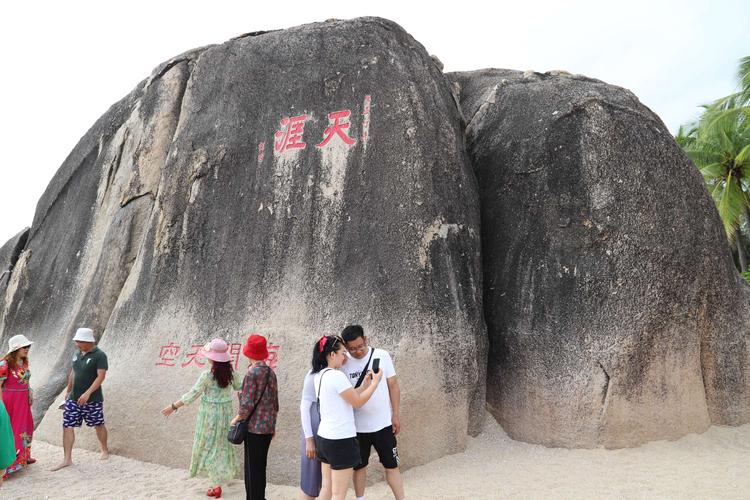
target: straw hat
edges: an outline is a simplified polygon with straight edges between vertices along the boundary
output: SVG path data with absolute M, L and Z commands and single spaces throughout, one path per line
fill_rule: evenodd
M 230 356 L 228 352 L 229 348 L 227 342 L 219 338 L 214 338 L 202 348 L 200 353 L 202 356 L 217 362 L 227 362 L 231 360 Z
M 11 353 L 21 348 L 30 346 L 34 343 L 24 336 L 19 334 L 14 336 L 9 339 L 9 349 L 6 355 Z

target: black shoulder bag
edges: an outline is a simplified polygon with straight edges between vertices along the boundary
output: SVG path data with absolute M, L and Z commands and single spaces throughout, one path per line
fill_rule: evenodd
M 372 350 L 367 362 L 361 373 L 359 378 L 357 382 L 354 387 L 355 388 L 359 388 L 363 382 L 368 370 L 367 369 L 371 361 L 374 354 L 375 349 L 373 347 Z
M 230 443 L 238 445 L 243 443 L 246 437 L 247 431 L 247 425 L 250 419 L 251 419 L 263 397 L 269 382 L 271 368 L 267 367 L 266 383 L 260 396 L 254 405 L 253 409 L 246 419 L 241 420 L 230 426 L 227 438 Z

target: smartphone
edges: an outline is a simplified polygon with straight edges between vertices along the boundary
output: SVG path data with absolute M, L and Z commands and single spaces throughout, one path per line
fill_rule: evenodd
M 374 373 L 378 373 L 379 371 L 379 366 L 380 360 L 379 358 L 375 358 L 373 361 L 372 365 L 372 369 Z

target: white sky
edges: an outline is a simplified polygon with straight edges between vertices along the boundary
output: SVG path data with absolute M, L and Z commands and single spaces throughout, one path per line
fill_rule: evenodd
M 36 204 L 55 172 L 79 139 L 108 107 L 125 95 L 159 63 L 190 48 L 221 42 L 245 32 L 288 27 L 333 18 L 346 19 L 370 14 L 395 20 L 444 63 L 446 72 L 491 67 L 544 71 L 557 68 L 593 77 L 630 89 L 665 121 L 672 132 L 699 113 L 697 106 L 733 91 L 737 59 L 750 54 L 750 0 L 574 0 L 455 1 L 431 2 L 381 0 L 370 3 L 334 0 L 214 1 L 41 1 L 27 0 L 0 3 L 0 45 L 2 52 L 0 79 L 0 245 L 32 221 Z

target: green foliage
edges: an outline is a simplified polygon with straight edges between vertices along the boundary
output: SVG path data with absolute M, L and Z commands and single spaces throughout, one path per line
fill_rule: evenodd
M 697 123 L 680 127 L 675 139 L 700 171 L 717 207 L 729 241 L 734 242 L 737 231 L 743 226 L 747 227 L 750 196 L 750 56 L 741 59 L 738 74 L 739 87 L 738 91 L 704 106 L 704 110 Z
M 741 274 L 744 279 L 749 283 L 750 283 L 750 267 L 749 269 L 742 273 Z

